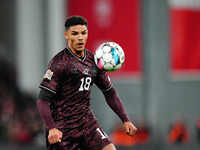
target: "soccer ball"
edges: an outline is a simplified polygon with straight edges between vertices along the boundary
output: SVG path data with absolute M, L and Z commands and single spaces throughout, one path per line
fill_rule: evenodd
M 95 63 L 99 69 L 110 72 L 118 70 L 121 68 L 125 60 L 125 57 L 124 52 L 121 46 L 118 44 L 114 42 L 104 42 L 97 48 L 94 54 L 94 57 Z

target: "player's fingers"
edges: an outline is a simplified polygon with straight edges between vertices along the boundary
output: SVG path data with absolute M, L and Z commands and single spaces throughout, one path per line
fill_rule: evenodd
M 133 127 L 132 129 L 131 127 L 131 136 L 135 135 L 137 131 L 137 128 Z
M 55 142 L 54 136 L 53 138 L 51 135 L 51 138 L 50 136 L 48 140 L 50 144 L 54 144 Z
M 128 135 L 132 136 L 133 135 L 133 131 L 132 128 L 129 127 L 129 130 Z
M 61 142 L 61 138 L 60 135 L 55 135 L 54 139 L 55 143 L 60 142 Z
M 133 136 L 136 132 L 137 129 L 133 127 L 129 126 L 131 127 L 128 127 L 127 132 L 128 135 Z
M 62 139 L 62 136 L 60 136 L 58 140 L 60 143 Z
M 62 138 L 63 134 L 62 132 L 59 132 L 59 136 L 58 134 L 59 138 Z
M 127 128 L 124 130 L 126 130 L 126 134 L 128 134 L 129 136 L 130 132 L 130 128 L 129 127 L 125 127 Z
M 52 143 L 52 138 L 49 134 L 48 139 L 48 141 L 51 145 Z
M 57 135 L 55 134 L 56 135 L 52 135 L 48 137 L 48 140 L 50 144 L 54 144 L 60 141 L 59 140 L 59 139 Z
M 57 142 L 61 142 L 62 140 L 62 133 L 61 135 L 57 135 L 55 142 L 56 140 L 56 144 Z
M 54 144 L 54 141 L 52 137 L 50 137 L 49 136 L 48 141 L 50 144 Z
M 133 129 L 133 134 L 135 134 L 136 133 L 138 129 L 134 126 Z
M 132 128 L 132 135 L 135 135 L 137 130 L 137 128 Z

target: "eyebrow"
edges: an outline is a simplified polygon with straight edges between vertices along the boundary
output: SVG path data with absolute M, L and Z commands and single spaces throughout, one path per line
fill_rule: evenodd
M 82 30 L 84 31 L 79 31 L 81 32 L 87 32 L 87 30 Z M 75 33 L 79 32 L 77 31 L 70 31 Z

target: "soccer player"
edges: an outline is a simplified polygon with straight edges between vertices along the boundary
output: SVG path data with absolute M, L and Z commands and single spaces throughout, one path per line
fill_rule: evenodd
M 67 44 L 66 48 L 57 54 L 50 62 L 47 68 L 47 70 L 40 85 L 40 93 L 38 98 L 37 105 L 39 111 L 46 128 L 46 141 L 48 150 L 79 150 L 77 149 L 86 150 L 114 150 L 116 149 L 98 123 L 93 113 L 90 108 L 90 94 L 92 85 L 96 84 L 99 89 L 103 92 L 106 102 L 119 117 L 122 120 L 125 131 L 129 136 L 134 135 L 137 129 L 130 121 L 118 95 L 112 85 L 109 77 L 106 72 L 98 69 L 95 64 L 92 52 L 88 51 L 85 47 L 88 36 L 88 24 L 85 18 L 78 16 L 72 16 L 66 19 L 64 36 L 67 40 Z

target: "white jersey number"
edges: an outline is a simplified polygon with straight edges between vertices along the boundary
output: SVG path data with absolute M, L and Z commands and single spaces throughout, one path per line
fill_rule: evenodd
M 101 135 L 101 139 L 104 139 L 108 137 L 105 133 L 106 132 L 104 132 L 99 128 L 97 128 L 96 131 Z
M 79 88 L 79 91 L 82 91 L 87 90 L 88 91 L 90 87 L 91 81 L 92 81 L 91 77 L 84 77 L 86 78 L 81 78 L 81 84 Z

